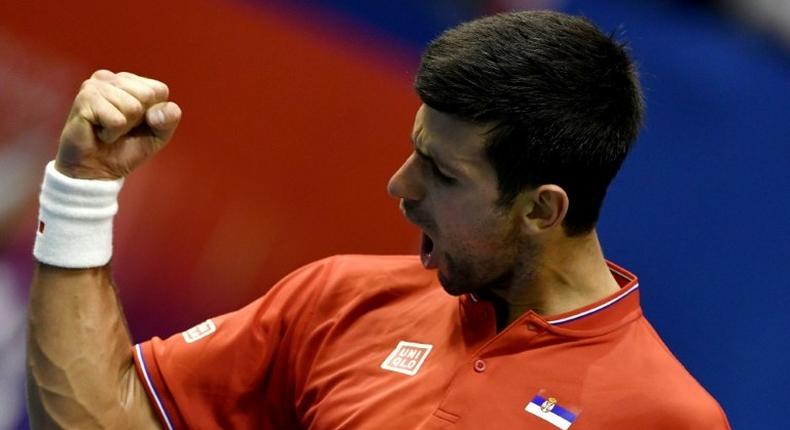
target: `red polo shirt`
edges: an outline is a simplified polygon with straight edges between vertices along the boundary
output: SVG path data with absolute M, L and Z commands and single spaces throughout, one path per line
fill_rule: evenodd
M 613 295 L 576 311 L 545 318 L 529 311 L 498 334 L 492 306 L 471 296 L 453 297 L 443 292 L 434 271 L 425 270 L 415 256 L 338 256 L 312 263 L 284 278 L 264 296 L 240 310 L 207 321 L 187 331 L 164 340 L 155 338 L 134 347 L 136 367 L 165 428 L 216 429 L 512 429 L 558 429 L 721 430 L 730 429 L 722 409 L 672 355 L 641 313 L 637 277 L 610 263 L 610 268 L 622 289 Z

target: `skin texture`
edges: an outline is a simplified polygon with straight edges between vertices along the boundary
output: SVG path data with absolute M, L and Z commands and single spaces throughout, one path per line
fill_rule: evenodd
M 73 428 L 154 429 L 160 426 L 137 375 L 132 357 L 131 341 L 112 280 L 110 266 L 85 269 L 65 269 L 39 264 L 34 276 L 28 313 L 29 325 L 27 368 L 28 390 L 28 407 L 32 429 Z M 124 177 L 166 145 L 181 118 L 180 107 L 168 100 L 168 88 L 164 83 L 130 74 L 99 70 L 81 85 L 63 130 L 55 166 L 61 172 L 74 178 L 106 180 Z
M 455 295 L 474 292 L 495 304 L 500 330 L 530 309 L 544 315 L 554 315 L 582 307 L 617 291 L 619 287 L 607 268 L 595 231 L 579 236 L 569 237 L 562 226 L 569 204 L 566 192 L 556 185 L 547 184 L 523 191 L 508 208 L 496 205 L 499 195 L 496 173 L 484 154 L 486 135 L 493 125 L 470 124 L 422 104 L 416 115 L 412 135 L 415 150 L 391 178 L 388 187 L 389 194 L 399 199 L 405 216 L 431 238 L 434 244 L 433 256 L 441 283 L 448 293 Z

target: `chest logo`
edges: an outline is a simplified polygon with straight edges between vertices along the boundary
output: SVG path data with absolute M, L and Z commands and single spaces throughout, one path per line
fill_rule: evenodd
M 546 421 L 563 430 L 568 430 L 576 419 L 578 413 L 574 413 L 560 405 L 558 399 L 554 397 L 544 397 L 541 392 L 533 398 L 525 407 L 525 411 Z
M 382 369 L 404 374 L 410 376 L 415 375 L 419 370 L 425 361 L 432 348 L 432 345 L 405 341 L 400 341 L 393 351 L 392 351 L 380 366 Z

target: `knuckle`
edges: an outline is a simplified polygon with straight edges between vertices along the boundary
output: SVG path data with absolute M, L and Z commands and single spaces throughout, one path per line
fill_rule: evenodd
M 102 123 L 106 125 L 108 130 L 118 130 L 124 128 L 127 124 L 127 118 L 122 115 L 112 114 L 107 114 L 102 119 Z
M 79 118 L 86 119 L 90 118 L 92 114 L 91 110 L 87 105 L 83 105 L 75 109 L 76 114 Z
M 140 101 L 135 99 L 136 100 L 131 101 L 127 107 L 125 112 L 127 116 L 136 117 L 142 116 L 145 110 L 144 106 Z
M 155 100 L 156 98 L 156 94 L 155 90 L 149 87 L 142 87 L 140 90 L 140 95 L 143 102 L 149 103 Z
M 95 82 L 94 78 L 90 78 L 83 81 L 80 86 L 80 90 L 81 92 L 86 90 L 94 86 Z
M 95 88 L 89 85 L 84 85 L 80 90 L 75 98 L 74 103 L 75 106 L 79 106 L 88 105 L 92 103 L 95 98 L 97 91 Z
M 169 97 L 169 88 L 166 84 L 161 82 L 157 82 L 154 87 L 155 90 L 157 94 L 161 97 L 165 99 Z
M 114 73 L 109 70 L 105 69 L 100 69 L 96 71 L 92 74 L 91 78 L 105 80 L 103 79 L 107 79 L 110 77 L 114 76 Z

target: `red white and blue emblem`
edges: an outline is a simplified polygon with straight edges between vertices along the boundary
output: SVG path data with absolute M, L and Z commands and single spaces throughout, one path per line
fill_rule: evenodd
M 561 406 L 558 399 L 554 397 L 545 397 L 538 393 L 525 407 L 525 411 L 538 417 L 546 421 L 563 430 L 568 430 L 576 419 L 577 415 L 569 410 Z

